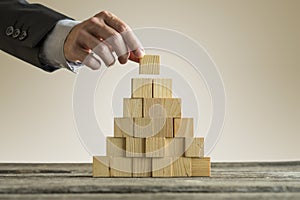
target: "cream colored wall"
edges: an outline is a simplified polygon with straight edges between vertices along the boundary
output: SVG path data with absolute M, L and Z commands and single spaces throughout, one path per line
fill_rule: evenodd
M 214 161 L 262 161 L 285 160 L 300 160 L 300 154 L 300 28 L 299 24 L 300 14 L 300 0 L 223 0 L 196 0 L 192 1 L 156 0 L 147 1 L 133 0 L 96 0 L 82 1 L 66 0 L 62 1 L 54 0 L 42 0 L 30 2 L 40 2 L 77 19 L 82 20 L 102 10 L 108 10 L 113 12 L 133 27 L 147 27 L 151 26 L 168 28 L 180 31 L 193 38 L 205 47 L 219 67 L 225 84 L 227 97 L 227 116 L 223 134 L 221 139 L 211 155 Z M 72 90 L 76 75 L 64 70 L 49 74 L 16 59 L 0 51 L 0 125 L 0 162 L 81 162 L 92 161 L 81 145 L 76 135 L 72 111 Z

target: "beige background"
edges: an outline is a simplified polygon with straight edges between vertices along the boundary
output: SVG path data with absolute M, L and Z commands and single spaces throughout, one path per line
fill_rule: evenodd
M 108 10 L 113 12 L 133 27 L 144 27 L 153 26 L 174 29 L 189 35 L 205 47 L 219 67 L 225 84 L 227 97 L 227 117 L 222 137 L 212 154 L 213 161 L 257 161 L 300 160 L 300 36 L 300 1 L 296 0 L 246 0 L 203 1 L 197 0 L 192 1 L 156 0 L 146 1 L 134 0 L 120 1 L 112 0 L 96 0 L 82 1 L 66 0 L 62 1 L 54 0 L 42 0 L 30 2 L 40 2 L 79 20 L 83 20 L 102 10 Z M 62 70 L 49 74 L 27 64 L 0 51 L 0 125 L 0 162 L 55 162 L 92 161 L 89 156 L 81 145 L 76 135 L 71 103 L 73 86 L 76 76 L 68 71 Z

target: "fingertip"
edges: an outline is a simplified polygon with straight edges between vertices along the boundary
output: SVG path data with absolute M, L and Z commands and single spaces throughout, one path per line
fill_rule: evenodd
M 94 57 L 93 58 L 92 54 L 90 54 L 84 59 L 83 64 L 86 65 L 88 67 L 93 70 L 96 70 L 100 69 L 101 65 L 101 61 L 100 61 Z
M 144 58 L 142 57 L 146 54 L 145 53 L 144 49 L 140 48 L 137 49 L 133 51 L 134 55 L 138 58 Z
M 126 64 L 130 56 L 130 54 L 128 51 L 127 53 L 122 55 L 118 57 L 118 60 L 120 64 Z
M 105 66 L 110 67 L 114 65 L 115 63 L 115 61 L 114 61 L 110 63 L 105 64 L 107 65 Z
M 127 63 L 127 59 L 120 58 L 118 59 L 120 64 L 126 64 Z
M 106 57 L 102 57 L 103 62 L 104 62 L 106 67 L 110 67 L 115 64 L 116 60 L 114 56 L 112 54 L 110 58 Z
M 136 57 L 133 52 L 130 52 L 129 59 L 130 60 L 134 62 L 139 63 L 140 59 L 141 58 Z

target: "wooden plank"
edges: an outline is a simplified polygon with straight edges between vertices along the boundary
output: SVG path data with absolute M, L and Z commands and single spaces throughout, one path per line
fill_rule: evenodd
M 153 79 L 153 98 L 172 98 L 172 79 L 163 79 L 159 78 L 161 79 Z
M 203 158 L 192 158 L 191 161 L 191 166 L 192 176 L 210 176 L 211 174 L 211 168 L 210 157 L 205 157 Z
M 185 138 L 165 138 L 165 156 L 168 157 L 179 157 L 183 155 L 184 155 L 185 149 Z
M 145 138 L 137 138 L 127 137 L 126 140 L 126 157 L 145 157 Z
M 247 199 L 272 200 L 300 200 L 300 193 L 292 192 L 260 192 L 256 193 L 248 192 L 240 192 L 232 193 L 234 192 L 223 193 L 219 191 L 209 193 L 205 191 L 207 187 L 203 186 L 202 192 L 195 191 L 195 188 L 191 193 L 191 187 L 183 187 L 188 189 L 185 190 L 179 187 L 177 189 L 184 192 L 177 192 L 176 193 L 176 188 L 171 188 L 175 191 L 165 192 L 164 193 L 164 189 L 169 190 L 167 185 L 163 185 L 162 189 L 157 190 L 157 185 L 146 189 L 151 192 L 145 192 L 144 188 L 140 188 L 135 185 L 132 188 L 128 189 L 128 187 L 125 183 L 121 186 L 116 187 L 121 189 L 123 193 L 118 192 L 114 190 L 115 188 L 110 188 L 106 186 L 100 189 L 96 186 L 93 192 L 87 192 L 91 190 L 89 189 L 83 190 L 87 187 L 82 186 L 82 188 L 75 188 L 77 189 L 81 189 L 82 193 L 74 192 L 73 193 L 67 192 L 68 188 L 64 187 L 65 193 L 60 192 L 62 188 L 57 188 L 53 190 L 59 190 L 58 193 L 53 194 L 49 193 L 45 194 L 5 194 L 1 195 L 1 198 L 7 200 L 38 200 L 43 199 L 47 200 L 52 199 L 69 199 L 76 200 L 89 199 L 93 200 L 97 199 L 113 200 L 117 199 L 128 200 L 134 200 L 145 199 L 145 193 L 147 193 L 147 199 L 164 199 L 197 200 L 222 200 L 226 199 L 235 200 Z M 191 181 L 196 182 L 195 178 L 188 181 L 191 186 Z M 124 181 L 127 182 L 134 183 L 131 179 Z M 213 186 L 209 187 L 210 190 Z M 185 178 L 181 178 L 182 181 Z M 154 179 L 148 179 L 149 181 Z M 229 186 L 225 187 L 229 189 Z M 271 189 L 268 186 L 267 189 Z M 275 189 L 278 187 L 274 187 L 274 191 Z M 105 191 L 109 189 L 109 192 Z M 75 187 L 73 185 L 72 189 Z M 240 186 L 237 190 L 241 188 Z M 255 190 L 262 189 L 260 188 Z M 163 184 L 159 184 L 160 186 Z
M 153 137 L 148 137 L 150 138 L 146 138 L 146 143 L 145 147 L 146 157 L 164 157 L 165 153 L 164 154 L 165 142 L 165 138 Z
M 109 164 L 110 157 L 106 156 L 93 156 L 93 172 L 93 177 L 110 177 L 110 173 Z
M 158 75 L 160 72 L 160 56 L 158 55 L 145 55 L 144 57 L 140 59 L 139 74 L 154 74 Z
M 160 118 L 180 118 L 181 116 L 181 99 L 179 98 L 145 98 L 144 100 L 143 109 L 144 117 Z
M 143 138 L 150 137 L 173 137 L 173 119 L 171 118 L 135 118 L 134 121 L 134 137 L 139 137 Z
M 151 158 L 132 158 L 132 165 L 133 169 L 132 176 L 135 177 L 151 177 L 152 173 L 152 162 Z
M 211 163 L 211 174 L 212 178 L 206 177 L 183 177 L 179 179 L 161 178 L 158 179 L 154 178 L 136 179 L 128 178 L 102 178 L 98 180 L 92 179 L 92 167 L 90 163 L 0 163 L 0 199 L 15 199 L 16 196 L 19 199 L 51 199 L 55 198 L 62 199 L 83 199 L 86 197 L 92 199 L 97 199 L 104 196 L 110 199 L 127 199 L 144 198 L 145 194 L 149 195 L 154 198 L 173 199 L 222 199 L 232 199 L 233 194 L 235 199 L 299 199 L 300 195 L 300 183 L 299 179 L 300 167 L 300 161 L 288 162 L 223 162 Z M 161 196 L 164 194 L 168 196 Z
M 185 138 L 185 157 L 204 157 L 204 138 L 202 137 L 203 138 L 199 137 L 201 138 Z
M 134 123 L 132 118 L 114 118 L 114 137 L 133 137 L 133 125 Z
M 144 178 L 140 179 L 124 178 L 103 178 L 96 180 L 92 178 L 92 168 L 91 163 L 2 163 L 0 165 L 0 199 L 56 199 L 100 199 L 106 197 L 109 199 L 141 199 L 143 198 L 150 199 L 154 198 L 159 199 L 212 199 L 217 200 L 226 199 L 237 199 L 299 199 L 300 183 L 299 179 L 300 167 L 300 161 L 294 161 L 292 162 L 240 162 L 212 163 L 211 170 L 211 174 L 212 178 L 206 177 L 183 177 L 179 179 L 163 178 L 159 179 L 155 178 Z
M 179 159 L 174 160 L 173 165 L 173 176 L 176 177 L 188 177 L 192 175 L 192 169 L 191 158 L 181 157 L 177 158 Z
M 131 84 L 131 90 L 132 98 L 152 98 L 152 79 L 148 78 L 133 78 Z
M 124 98 L 123 101 L 123 117 L 135 118 L 136 117 L 142 117 L 143 115 L 143 101 L 142 99 L 128 98 Z
M 111 157 L 110 160 L 110 167 L 111 177 L 132 177 L 132 158 L 120 157 Z
M 174 118 L 174 137 L 194 137 L 194 127 L 193 118 Z
M 106 152 L 107 156 L 125 157 L 126 153 L 126 142 L 125 138 L 109 137 L 107 137 L 106 140 Z
M 173 161 L 171 157 L 165 157 L 163 158 L 152 158 L 152 177 L 172 177 L 173 175 L 173 166 L 172 161 Z

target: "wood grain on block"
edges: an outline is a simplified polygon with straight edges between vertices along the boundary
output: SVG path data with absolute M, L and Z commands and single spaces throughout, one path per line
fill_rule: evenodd
M 110 177 L 109 160 L 110 158 L 107 156 L 94 156 L 93 159 L 93 177 Z
M 173 175 L 173 166 L 172 161 L 173 161 L 171 157 L 165 157 L 163 158 L 152 158 L 152 177 L 172 177 Z
M 144 100 L 143 109 L 144 117 L 161 118 L 180 118 L 181 116 L 181 99 L 179 98 L 145 98 Z
M 194 135 L 194 127 L 193 118 L 174 118 L 174 137 L 193 137 Z
M 133 125 L 134 123 L 132 118 L 114 118 L 114 136 L 117 137 L 133 137 Z
M 172 79 L 153 79 L 153 98 L 172 98 Z
M 145 138 L 139 138 L 127 137 L 126 140 L 126 157 L 145 157 Z
M 148 78 L 133 78 L 132 81 L 131 86 L 132 90 L 131 88 L 132 97 L 135 98 L 152 98 L 152 79 Z
M 185 157 L 204 157 L 204 138 L 185 138 Z
M 154 136 L 155 137 L 173 137 L 173 119 L 171 118 L 135 118 L 134 121 L 134 137 L 136 137 L 145 138 Z
M 107 156 L 125 157 L 126 149 L 126 142 L 125 138 L 109 137 L 107 137 L 106 140 L 106 152 Z
M 154 74 L 158 75 L 160 72 L 160 56 L 158 55 L 145 55 L 144 57 L 140 59 L 139 74 Z
M 174 158 L 176 159 L 173 162 L 173 176 L 176 177 L 187 177 L 192 175 L 192 169 L 191 158 L 181 157 L 177 158 L 179 159 Z
M 123 101 L 123 117 L 135 118 L 136 117 L 142 117 L 143 115 L 143 101 L 142 99 L 128 98 L 124 98 Z
M 152 163 L 151 158 L 132 158 L 132 167 L 133 171 L 132 173 L 133 177 L 151 177 L 152 173 Z
M 185 138 L 165 138 L 165 156 L 168 157 L 179 157 L 183 155 L 185 150 Z
M 154 118 L 153 117 L 155 126 L 154 133 L 153 137 L 160 137 L 173 138 L 173 118 Z M 157 131 L 160 127 L 164 127 L 159 131 Z M 159 128 L 157 128 L 158 126 Z
M 132 177 L 132 158 L 120 157 L 111 157 L 110 160 L 110 169 L 111 177 Z
M 154 121 L 150 118 L 135 118 L 134 121 L 134 137 L 141 138 L 151 137 L 153 133 Z
M 202 158 L 191 158 L 192 168 L 192 176 L 210 176 L 211 174 L 211 166 L 210 157 L 206 157 Z
M 148 137 L 150 138 L 146 138 L 146 143 L 145 147 L 146 157 L 164 157 L 165 153 L 164 154 L 165 144 L 165 138 L 155 137 Z

